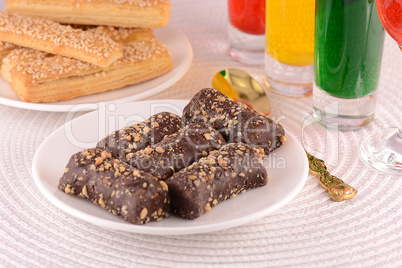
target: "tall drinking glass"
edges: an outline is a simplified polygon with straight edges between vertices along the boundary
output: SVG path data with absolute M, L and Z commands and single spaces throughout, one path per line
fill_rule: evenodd
M 385 133 L 385 137 L 369 137 L 364 140 L 361 145 L 361 156 L 367 163 L 376 168 L 387 173 L 399 175 L 402 175 L 402 129 L 401 120 L 399 117 L 399 128 L 396 128 L 393 132 Z M 376 5 L 381 22 L 388 33 L 397 43 L 402 51 L 402 0 L 376 0 Z
M 298 96 L 311 95 L 313 76 L 314 46 L 314 24 L 315 0 L 266 0 L 266 35 L 265 74 L 268 86 L 274 91 L 281 94 L 291 96 Z
M 329 127 L 345 130 L 359 129 L 373 121 L 376 101 L 374 93 L 378 85 L 384 40 L 384 30 L 379 19 L 374 1 L 368 0 L 317 0 L 315 34 L 315 65 L 313 93 L 314 116 L 318 121 Z
M 230 55 L 242 63 L 260 65 L 264 64 L 265 30 L 265 0 L 228 0 L 229 27 L 228 32 L 230 44 Z

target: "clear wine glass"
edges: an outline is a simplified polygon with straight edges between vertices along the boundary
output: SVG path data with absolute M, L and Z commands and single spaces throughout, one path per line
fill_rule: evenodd
M 377 169 L 391 174 L 402 175 L 402 127 L 400 126 L 392 132 L 385 135 L 387 136 L 381 138 L 369 137 L 362 141 L 360 150 L 362 158 L 370 165 Z M 387 32 L 398 44 L 400 49 L 402 50 L 402 0 L 375 0 L 378 13 L 382 24 Z

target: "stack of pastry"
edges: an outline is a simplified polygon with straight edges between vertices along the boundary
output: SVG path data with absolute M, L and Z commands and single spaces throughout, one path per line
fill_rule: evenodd
M 165 45 L 159 42 L 153 34 L 152 28 L 166 26 L 170 13 L 170 2 L 166 0 L 62 0 L 42 1 L 38 0 L 10 1 L 6 3 L 6 11 L 0 12 L 0 44 L 1 74 L 4 79 L 9 82 L 12 89 L 24 102 L 53 102 L 116 89 L 148 80 L 164 74 L 171 70 L 172 64 L 169 52 Z

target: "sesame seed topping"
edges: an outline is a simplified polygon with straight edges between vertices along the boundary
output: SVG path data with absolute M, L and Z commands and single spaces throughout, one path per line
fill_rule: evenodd
M 101 71 L 121 66 L 151 59 L 156 51 L 162 51 L 165 53 L 169 53 L 165 45 L 160 43 L 157 39 L 149 39 L 136 43 L 124 44 L 124 56 L 105 69 L 93 64 L 76 59 L 51 54 L 30 49 L 23 49 L 15 51 L 10 57 L 16 64 L 15 71 L 24 75 L 27 76 L 27 81 L 31 81 L 33 83 L 39 83 L 72 76 L 80 76 L 92 73 L 105 73 Z M 134 138 L 135 141 L 139 141 L 140 136 Z M 144 132 L 151 131 L 148 127 Z
M 110 38 L 79 29 L 75 29 L 70 26 L 63 25 L 49 20 L 42 19 L 38 17 L 25 16 L 3 11 L 0 14 L 0 32 L 4 33 L 1 41 L 7 41 L 32 48 L 46 51 L 52 53 L 56 52 L 59 54 L 78 58 L 106 66 L 110 63 L 105 64 L 101 61 L 109 61 L 113 57 L 118 58 L 121 54 L 122 49 L 121 45 L 115 42 Z

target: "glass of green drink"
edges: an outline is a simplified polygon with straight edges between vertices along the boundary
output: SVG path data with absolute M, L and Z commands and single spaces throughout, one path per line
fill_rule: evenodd
M 385 30 L 382 26 L 373 0 L 316 0 L 314 77 L 313 94 L 314 117 L 321 123 L 330 128 L 335 128 L 343 130 L 351 130 L 360 128 L 368 124 L 373 120 L 376 102 L 375 93 L 378 84 L 382 57 Z

